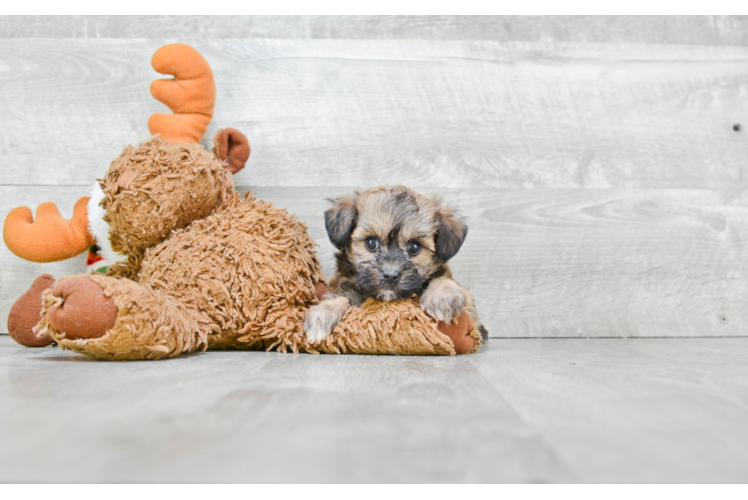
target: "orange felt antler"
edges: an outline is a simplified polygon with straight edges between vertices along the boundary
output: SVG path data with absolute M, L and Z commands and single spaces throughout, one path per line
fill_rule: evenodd
M 6 245 L 14 254 L 24 259 L 35 262 L 50 262 L 68 259 L 85 251 L 95 243 L 95 238 L 88 232 L 87 209 L 88 197 L 83 197 L 75 203 L 73 217 L 69 220 L 63 219 L 58 209 L 54 203 L 49 202 L 41 204 L 37 209 L 35 222 L 30 208 L 24 207 L 15 208 L 9 212 L 5 220 L 3 230 L 3 237 Z
M 182 142 L 199 143 L 212 118 L 216 94 L 214 78 L 211 68 L 203 56 L 193 48 L 184 44 L 169 44 L 157 50 L 152 59 L 152 66 L 158 73 L 174 75 L 175 79 L 166 79 L 154 80 L 151 84 L 151 93 L 153 97 L 167 105 L 174 114 L 155 113 L 149 118 L 148 123 L 151 134 L 161 134 L 161 138 L 177 143 Z

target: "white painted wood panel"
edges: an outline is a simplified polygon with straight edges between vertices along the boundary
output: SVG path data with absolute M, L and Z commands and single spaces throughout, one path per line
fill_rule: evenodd
M 474 40 L 509 41 L 635 43 L 659 43 L 689 45 L 748 45 L 748 17 L 744 16 L 20 16 L 16 17 L 2 16 L 0 20 L 0 36 L 24 38 L 148 38 L 155 37 L 246 38 L 280 38 L 395 39 Z
M 503 190 L 484 188 L 440 190 L 445 199 L 461 209 L 467 217 L 470 231 L 464 246 L 450 264 L 457 280 L 472 290 L 482 317 L 493 337 L 597 337 L 748 336 L 748 246 L 748 208 L 745 194 L 731 198 L 710 190 Z M 322 214 L 329 204 L 325 199 L 349 192 L 351 188 L 320 188 L 256 187 L 251 190 L 259 197 L 289 210 L 309 225 L 310 234 L 319 245 L 319 255 L 328 279 L 334 272 L 333 248 L 326 236 Z M 8 311 L 14 300 L 24 292 L 36 276 L 45 272 L 58 276 L 85 271 L 83 258 L 56 264 L 32 264 L 15 257 L 3 246 L 0 250 L 0 319 L 4 333 Z M 70 215 L 74 201 L 87 192 L 87 187 L 0 187 L 0 218 L 13 206 L 53 200 L 63 206 L 63 215 Z
M 353 187 L 402 182 L 424 192 L 439 191 L 468 214 L 472 233 L 452 265 L 460 282 L 471 286 L 492 337 L 569 336 L 691 336 L 748 335 L 743 305 L 746 301 L 746 159 L 748 155 L 748 46 L 414 40 L 230 39 L 182 40 L 198 47 L 214 66 L 219 92 L 215 119 L 207 138 L 220 127 L 234 126 L 248 133 L 254 150 L 248 166 L 235 181 L 307 221 L 329 278 L 333 272 L 332 250 L 323 229 L 324 198 L 345 193 Z M 153 50 L 174 39 L 86 39 L 0 38 L 0 218 L 15 206 L 57 201 L 64 215 L 126 145 L 147 139 L 146 118 L 164 107 L 149 96 L 148 85 L 157 75 L 148 66 Z M 59 276 L 83 271 L 83 257 L 57 264 L 32 264 L 16 258 L 3 246 L 0 250 L 0 320 L 4 331 L 9 306 L 44 271 Z
M 457 281 L 473 290 L 480 313 L 493 337 L 643 337 L 748 335 L 748 246 L 748 209 L 746 195 L 732 198 L 707 190 L 501 190 L 486 188 L 467 190 L 439 190 L 443 197 L 461 209 L 468 219 L 470 233 L 462 249 L 450 263 Z M 254 189 L 255 194 L 293 212 L 309 224 L 312 237 L 318 242 L 327 277 L 334 273 L 333 248 L 325 234 L 322 212 L 329 204 L 322 199 L 346 193 L 351 189 L 309 189 L 263 188 Z
M 233 126 L 247 132 L 253 146 L 252 169 L 237 176 L 239 183 L 267 186 L 374 185 L 390 182 L 432 187 L 567 188 L 687 188 L 742 189 L 748 146 L 748 47 L 612 44 L 499 43 L 486 41 L 355 40 L 189 40 L 203 52 L 215 69 L 219 99 L 209 139 L 218 127 Z M 0 42 L 0 184 L 78 185 L 99 176 L 126 143 L 137 143 L 147 137 L 146 118 L 165 107 L 150 97 L 147 85 L 157 75 L 148 67 L 151 54 L 167 40 L 5 39 Z M 733 125 L 744 121 L 743 132 L 734 132 Z

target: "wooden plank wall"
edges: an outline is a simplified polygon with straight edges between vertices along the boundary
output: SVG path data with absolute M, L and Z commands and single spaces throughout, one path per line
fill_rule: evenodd
M 165 108 L 149 96 L 148 85 L 158 75 L 148 66 L 152 53 L 163 44 L 178 41 L 194 45 L 209 59 L 217 78 L 218 102 L 208 138 L 220 127 L 237 127 L 249 135 L 253 150 L 248 168 L 234 178 L 238 187 L 287 208 L 308 223 L 329 278 L 335 270 L 322 219 L 327 199 L 360 187 L 401 182 L 423 192 L 440 192 L 467 215 L 471 233 L 452 265 L 459 282 L 471 286 L 486 324 L 495 337 L 747 336 L 748 188 L 748 20 L 744 17 L 482 17 L 257 17 L 245 18 L 24 17 L 0 19 L 0 218 L 15 206 L 55 201 L 65 216 L 126 145 L 147 139 L 146 117 Z M 84 271 L 83 257 L 56 264 L 33 264 L 17 258 L 0 247 L 0 330 L 4 332 L 9 305 L 44 271 L 59 276 Z

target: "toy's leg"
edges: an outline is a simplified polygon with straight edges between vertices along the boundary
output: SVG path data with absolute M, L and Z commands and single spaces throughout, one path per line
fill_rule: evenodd
M 456 318 L 454 322 L 437 322 L 437 329 L 442 333 L 448 336 L 452 341 L 456 354 L 464 354 L 477 351 L 477 347 L 481 345 L 480 333 L 476 328 L 469 312 L 466 307 L 461 314 Z
M 61 280 L 52 288 L 51 295 L 56 299 L 46 311 L 49 323 L 57 332 L 64 332 L 67 339 L 95 339 L 101 337 L 114 326 L 118 313 L 118 309 L 112 297 L 105 295 L 104 290 L 94 282 L 81 276 Z
M 475 301 L 469 289 L 465 289 L 466 297 L 465 311 L 469 314 L 473 324 L 477 329 L 481 336 L 482 343 L 487 343 L 489 339 L 488 335 L 490 335 L 480 319 L 478 315 L 477 309 L 475 305 Z
M 50 288 L 54 285 L 55 281 L 54 277 L 48 274 L 43 274 L 35 279 L 31 286 L 12 306 L 8 318 L 8 330 L 11 337 L 20 344 L 30 347 L 41 347 L 46 346 L 52 343 L 53 339 L 49 337 L 39 338 L 33 333 L 32 329 L 41 320 L 42 300 L 42 295 L 45 290 Z
M 165 295 L 126 279 L 119 279 L 98 275 L 67 277 L 59 281 L 53 289 L 45 291 L 43 297 L 42 319 L 35 329 L 41 335 L 49 335 L 64 349 L 70 349 L 93 357 L 105 359 L 153 359 L 173 356 L 207 346 L 207 337 L 211 330 L 210 322 L 199 313 Z

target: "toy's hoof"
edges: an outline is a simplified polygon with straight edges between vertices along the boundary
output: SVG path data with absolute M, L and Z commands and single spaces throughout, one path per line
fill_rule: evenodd
M 327 291 L 327 287 L 325 283 L 321 281 L 316 284 L 316 292 L 318 300 L 322 301 L 322 297 Z
M 35 279 L 30 288 L 22 295 L 17 300 L 13 305 L 8 316 L 8 330 L 11 337 L 17 342 L 22 345 L 30 347 L 42 347 L 50 344 L 54 341 L 51 337 L 37 338 L 32 329 L 41 320 L 42 299 L 42 295 L 45 290 L 51 288 L 54 284 L 55 278 L 48 274 L 43 274 Z
M 65 339 L 86 339 L 99 338 L 114 326 L 118 313 L 118 308 L 114 302 L 113 298 L 105 295 L 103 289 L 95 282 L 83 275 L 62 280 L 52 289 L 52 294 L 63 299 L 62 304 L 51 306 L 47 313 L 50 326 L 58 332 L 65 333 Z
M 443 333 L 450 337 L 454 345 L 456 354 L 465 354 L 471 352 L 475 346 L 475 340 L 467 334 L 475 326 L 470 316 L 464 309 L 462 314 L 458 317 L 456 323 L 450 323 L 438 322 L 438 329 Z

